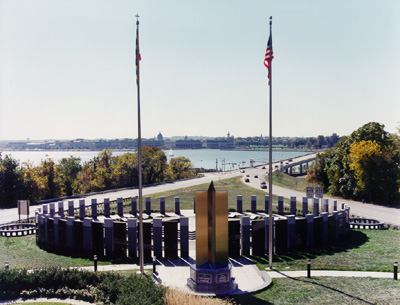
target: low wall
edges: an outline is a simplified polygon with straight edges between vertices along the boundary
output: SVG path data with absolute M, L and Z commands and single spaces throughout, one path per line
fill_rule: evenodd
M 102 204 L 104 216 L 98 217 L 97 212 L 98 205 L 96 201 L 92 201 L 90 208 L 91 217 L 87 217 L 87 209 L 84 202 L 80 202 L 79 216 L 75 216 L 73 205 L 66 212 L 59 204 L 59 209 L 56 213 L 54 203 L 42 207 L 43 213 L 36 215 L 37 223 L 37 243 L 46 250 L 71 255 L 91 258 L 95 256 L 113 258 L 130 258 L 134 260 L 138 259 L 138 224 L 136 198 L 131 199 L 131 214 L 123 215 L 122 198 L 117 200 L 117 216 L 111 217 L 110 212 L 109 202 L 106 198 Z M 345 239 L 349 221 L 349 208 L 343 205 L 341 211 L 334 210 L 329 213 L 329 203 L 320 210 L 317 201 L 313 201 L 309 214 L 308 201 L 303 200 L 303 208 L 300 212 L 305 216 L 285 215 L 273 214 L 273 253 L 281 254 L 302 249 L 311 249 L 317 247 L 323 247 Z M 175 214 L 170 217 L 166 215 L 152 214 L 149 201 L 147 201 L 144 214 L 148 213 L 149 218 L 143 222 L 144 250 L 144 257 L 146 262 L 151 262 L 153 255 L 162 258 L 189 257 L 189 240 L 195 239 L 195 231 L 189 231 L 189 222 L 194 221 L 194 217 L 187 217 L 180 215 L 180 199 L 175 198 Z M 253 201 L 251 206 L 255 213 L 245 213 L 241 211 L 229 214 L 229 257 L 237 257 L 243 255 L 252 255 L 263 256 L 269 253 L 269 219 L 267 214 L 258 212 L 252 196 Z M 296 199 L 292 198 L 290 208 L 290 212 L 296 212 Z M 283 198 L 279 198 L 277 205 L 279 210 L 283 211 Z M 241 195 L 237 200 L 238 208 L 241 208 L 242 200 Z M 165 201 L 160 200 L 160 210 L 162 210 Z M 267 199 L 265 205 L 266 210 L 268 206 Z M 73 216 L 64 216 L 69 214 Z

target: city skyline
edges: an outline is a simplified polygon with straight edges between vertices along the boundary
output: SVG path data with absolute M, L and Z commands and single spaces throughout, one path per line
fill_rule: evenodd
M 318 135 L 346 135 L 373 120 L 385 125 L 385 130 L 394 133 L 399 125 L 400 98 L 400 2 L 393 0 L 383 2 L 371 0 L 339 1 L 254 1 L 248 4 L 237 1 L 199 2 L 174 0 L 167 3 L 159 0 L 146 2 L 112 1 L 64 2 L 45 0 L 0 1 L 0 140 L 49 139 L 103 139 L 137 138 L 137 108 L 135 76 L 135 50 L 136 14 L 140 15 L 142 137 L 153 138 L 161 129 L 165 137 L 192 135 L 223 137 L 229 132 L 236 137 L 268 135 L 268 89 L 267 70 L 263 64 L 269 34 L 268 17 L 273 16 L 272 26 L 274 57 L 272 65 L 273 113 L 273 137 L 314 137 Z

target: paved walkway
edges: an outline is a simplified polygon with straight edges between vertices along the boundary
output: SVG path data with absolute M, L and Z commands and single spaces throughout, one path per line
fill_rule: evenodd
M 357 271 L 347 271 L 325 270 L 311 270 L 311 277 L 360 277 L 383 278 L 393 278 L 393 273 L 389 272 L 379 272 Z M 299 271 L 286 271 L 268 270 L 266 273 L 272 278 L 290 278 L 307 277 L 307 270 Z
M 232 259 L 231 257 L 230 261 L 232 265 L 232 275 L 238 285 L 238 290 L 231 294 L 239 294 L 257 291 L 268 287 L 272 281 L 265 271 L 260 271 L 253 262 L 245 258 Z M 170 287 L 178 288 L 188 292 L 192 292 L 187 285 L 187 280 L 190 276 L 190 265 L 195 263 L 194 258 L 189 257 L 184 259 L 180 258 L 172 260 L 163 259 L 157 261 L 155 280 L 160 284 Z M 122 265 L 102 265 L 98 266 L 98 271 L 110 271 L 133 270 L 140 270 L 139 266 L 135 264 L 124 264 Z M 84 267 L 79 267 L 79 269 L 93 271 L 95 267 L 89 266 Z M 143 267 L 147 270 L 152 270 L 152 264 L 147 264 Z
M 37 298 L 35 299 L 22 299 L 12 300 L 0 301 L 0 304 L 21 304 L 27 302 L 31 303 L 50 302 L 56 302 L 74 305 L 88 305 L 92 304 L 92 303 L 71 299 L 67 299 L 47 298 Z

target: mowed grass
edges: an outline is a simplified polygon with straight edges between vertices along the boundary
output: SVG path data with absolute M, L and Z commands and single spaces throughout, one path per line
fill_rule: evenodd
M 9 263 L 10 268 L 16 268 L 20 269 L 24 268 L 29 269 L 41 268 L 60 267 L 85 266 L 94 265 L 92 260 L 81 258 L 75 258 L 68 256 L 59 255 L 45 251 L 37 246 L 35 234 L 30 236 L 16 237 L 0 237 L 0 255 L 2 267 L 5 262 Z M 99 261 L 98 264 L 110 264 L 110 262 L 104 261 Z
M 243 184 L 241 176 L 232 178 L 214 181 L 214 186 L 217 191 L 228 191 L 228 209 L 235 210 L 237 209 L 237 196 L 241 194 L 243 202 L 243 211 L 250 210 L 251 208 L 251 196 L 254 195 L 257 197 L 257 208 L 260 212 L 264 210 L 265 202 L 265 196 L 267 193 L 260 189 L 256 189 Z M 152 210 L 159 210 L 160 204 L 160 197 L 165 197 L 165 207 L 167 212 L 171 212 L 174 211 L 175 205 L 175 197 L 180 197 L 180 209 L 193 209 L 193 200 L 196 191 L 207 191 L 210 185 L 207 183 L 191 187 L 160 193 L 150 195 L 143 197 L 143 206 L 145 205 L 145 197 L 149 197 L 151 198 Z M 128 213 L 131 209 L 127 206 L 124 211 Z M 277 196 L 274 196 L 273 202 L 277 202 Z M 284 203 L 290 203 L 289 199 L 285 199 Z
M 391 279 L 361 278 L 327 277 L 313 277 L 311 278 L 294 278 L 274 279 L 271 287 L 261 292 L 234 296 L 232 299 L 238 304 L 250 304 L 254 305 L 269 304 L 400 304 L 400 281 L 395 281 Z
M 274 171 L 272 177 L 273 184 L 290 189 L 296 190 L 299 191 L 306 191 L 306 187 L 308 186 L 306 181 L 305 176 L 300 178 L 293 177 L 285 173 L 283 173 L 279 171 Z
M 284 255 L 277 255 L 273 257 L 273 267 L 278 270 L 306 270 L 307 266 L 307 260 L 311 258 L 311 265 L 312 269 L 328 270 L 345 270 L 368 271 L 376 271 L 393 272 L 393 263 L 400 260 L 400 231 L 392 230 L 349 230 L 347 233 L 347 238 L 345 242 L 330 246 L 324 249 L 315 249 L 311 251 L 296 251 L 295 253 Z M 254 261 L 257 262 L 259 268 L 263 270 L 268 267 L 268 258 L 257 257 L 253 257 Z

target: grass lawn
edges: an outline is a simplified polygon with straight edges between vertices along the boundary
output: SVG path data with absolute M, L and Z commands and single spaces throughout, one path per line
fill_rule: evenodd
M 279 171 L 274 171 L 272 177 L 273 184 L 290 189 L 296 190 L 299 191 L 306 191 L 306 187 L 308 186 L 305 178 L 304 177 L 300 178 L 293 177 L 285 173 L 283 173 Z
M 257 195 L 257 202 L 258 210 L 264 210 L 264 205 L 266 192 L 248 186 L 243 183 L 241 177 L 230 178 L 222 180 L 214 181 L 214 186 L 216 190 L 224 190 L 228 191 L 228 208 L 231 209 L 236 210 L 237 206 L 237 196 L 242 194 L 243 206 L 243 210 L 246 211 L 251 209 L 251 195 Z M 195 196 L 195 191 L 203 191 L 208 189 L 209 185 L 208 183 L 186 188 L 184 188 L 167 192 L 154 194 L 145 197 L 151 197 L 152 207 L 153 210 L 159 210 L 160 197 L 165 197 L 165 205 L 166 211 L 174 211 L 174 197 L 180 197 L 180 209 L 193 209 L 193 199 Z M 130 208 L 126 206 L 125 212 L 130 212 Z M 290 203 L 289 199 L 285 199 L 284 203 Z M 274 196 L 274 202 L 277 202 L 277 196 Z M 143 197 L 143 206 L 145 201 Z
M 90 266 L 94 263 L 88 259 L 80 258 L 75 258 L 67 256 L 59 255 L 48 252 L 38 247 L 36 243 L 36 238 L 34 234 L 29 236 L 17 237 L 0 237 L 0 256 L 1 260 L 0 263 L 9 262 L 10 268 L 16 268 L 23 269 L 21 268 L 32 269 L 37 268 L 60 267 L 83 266 Z M 98 264 L 111 264 L 108 262 L 98 261 Z
M 254 305 L 269 304 L 400 304 L 400 281 L 395 281 L 391 279 L 357 278 L 316 277 L 310 278 L 294 278 L 274 279 L 272 287 L 261 292 L 242 295 L 238 295 L 232 298 L 237 304 L 250 304 Z
M 273 267 L 281 271 L 288 270 L 306 270 L 307 264 L 307 260 L 311 258 L 311 263 L 312 269 L 329 270 L 348 270 L 371 271 L 380 271 L 393 272 L 393 263 L 400 260 L 400 231 L 392 230 L 349 230 L 347 234 L 347 238 L 346 242 L 337 244 L 324 249 L 315 249 L 311 251 L 298 251 L 292 254 L 274 256 Z M 268 267 L 268 258 L 252 257 L 262 271 Z

